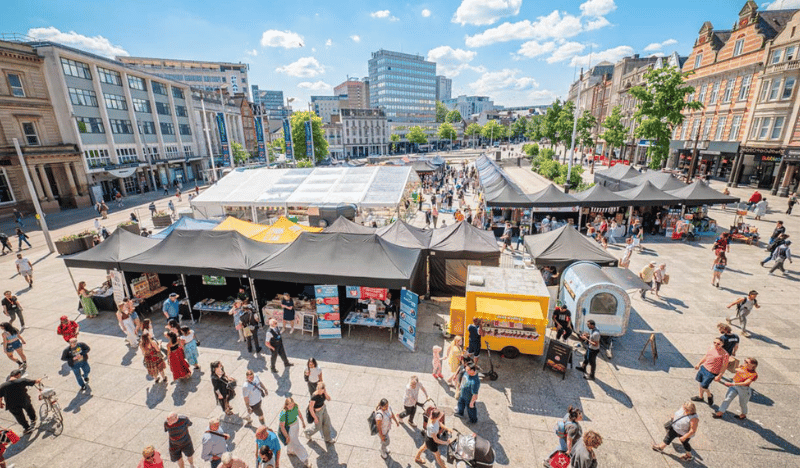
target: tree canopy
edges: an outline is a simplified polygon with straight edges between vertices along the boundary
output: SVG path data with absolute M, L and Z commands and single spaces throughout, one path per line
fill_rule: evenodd
M 437 100 L 435 103 L 436 107 L 436 122 L 441 123 L 445 122 L 448 112 L 447 108 L 442 102 Z
M 615 106 L 612 110 L 611 114 L 606 117 L 602 124 L 605 130 L 600 136 L 610 147 L 613 153 L 613 148 L 622 148 L 627 133 L 627 129 L 622 122 L 621 106 Z
M 582 115 L 578 120 L 577 127 L 577 139 L 581 146 L 591 148 L 592 153 L 593 152 L 595 144 L 594 138 L 592 136 L 592 131 L 595 127 L 597 123 L 597 119 L 592 114 L 589 110 L 585 110 Z
M 500 140 L 505 139 L 507 128 L 495 120 L 489 120 L 484 125 L 481 132 L 482 137 L 487 139 L 494 140 Z
M 441 124 L 438 130 L 438 136 L 443 139 L 451 141 L 455 140 L 457 136 L 457 132 L 452 124 L 447 122 Z
M 462 117 L 460 113 L 457 109 L 455 109 L 447 113 L 446 118 L 446 122 L 453 123 L 459 123 L 463 121 Z
M 409 142 L 413 144 L 426 144 L 428 140 L 423 128 L 419 126 L 414 126 L 409 129 L 409 131 L 406 136 L 406 137 Z
M 298 160 L 307 158 L 305 122 L 311 119 L 315 162 L 321 161 L 328 153 L 328 143 L 324 136 L 321 118 L 312 112 L 306 111 L 292 113 L 291 120 L 292 141 L 294 150 L 294 157 Z

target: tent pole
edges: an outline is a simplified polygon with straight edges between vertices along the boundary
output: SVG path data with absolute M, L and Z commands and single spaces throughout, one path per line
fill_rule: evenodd
M 579 206 L 579 214 L 577 227 L 579 234 L 581 230 L 582 212 L 582 207 Z
M 251 292 L 254 306 L 256 310 L 256 313 L 258 313 L 260 317 L 262 324 L 264 323 L 263 316 L 261 316 L 261 312 L 260 307 L 258 300 L 254 283 L 253 279 L 250 277 L 248 277 Z
M 181 274 L 181 280 L 188 305 L 190 313 L 190 317 L 193 325 L 195 322 L 193 317 L 191 301 L 189 297 L 187 285 L 186 287 L 186 278 L 184 274 Z
M 78 289 L 76 283 L 72 274 L 71 271 L 70 267 L 67 267 L 67 270 L 73 284 L 73 286 L 77 293 Z

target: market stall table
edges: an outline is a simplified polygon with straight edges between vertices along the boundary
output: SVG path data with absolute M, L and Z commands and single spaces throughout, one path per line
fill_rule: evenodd
M 382 317 L 371 318 L 368 314 L 356 313 L 350 313 L 345 320 L 344 323 L 348 325 L 348 338 L 350 335 L 353 325 L 360 326 L 380 328 L 389 328 L 390 337 L 389 341 L 392 342 L 394 328 L 396 321 L 395 316 L 390 316 L 386 315 Z
M 104 291 L 100 288 L 92 291 L 92 299 L 94 303 L 98 310 L 104 311 L 108 311 L 117 312 L 117 306 L 114 297 L 112 288 L 108 288 L 108 289 Z
M 218 313 L 228 313 L 234 305 L 234 301 L 218 301 L 211 299 L 205 299 L 193 305 L 192 309 L 200 312 L 200 317 L 198 317 L 198 323 L 203 313 L 215 312 Z

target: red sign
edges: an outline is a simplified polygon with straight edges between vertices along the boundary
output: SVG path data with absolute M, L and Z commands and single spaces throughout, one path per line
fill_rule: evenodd
M 385 300 L 388 290 L 384 288 L 361 287 L 361 299 L 368 299 Z
M 338 297 L 318 297 L 316 300 L 317 304 L 336 305 L 340 304 L 339 303 Z
M 340 319 L 340 314 L 338 313 L 327 313 L 323 316 L 324 320 L 333 321 L 339 321 Z

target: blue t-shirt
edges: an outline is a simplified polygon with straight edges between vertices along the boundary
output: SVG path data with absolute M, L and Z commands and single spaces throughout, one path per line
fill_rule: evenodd
M 460 396 L 465 399 L 470 400 L 473 395 L 477 395 L 479 391 L 480 385 L 480 380 L 477 374 L 473 376 L 467 375 L 466 373 L 461 387 Z
M 173 301 L 167 298 L 163 305 L 163 311 L 167 313 L 169 317 L 173 318 L 179 316 L 180 304 L 178 301 Z
M 281 447 L 279 439 L 276 433 L 269 431 L 268 432 L 267 438 L 263 440 L 259 439 L 256 439 L 257 447 L 259 453 L 262 446 L 266 446 L 271 449 L 276 458 L 281 449 Z

